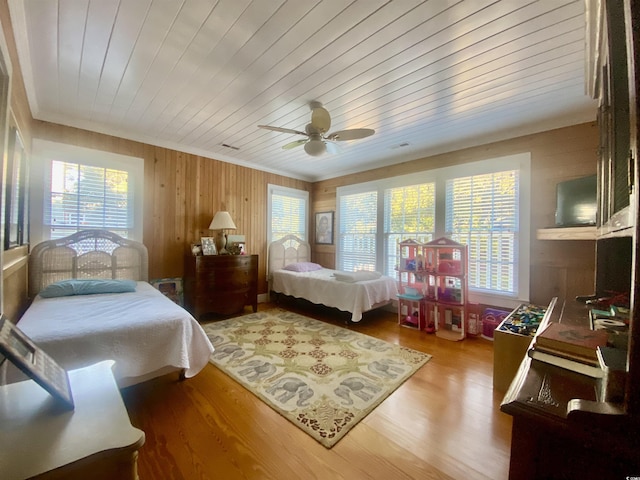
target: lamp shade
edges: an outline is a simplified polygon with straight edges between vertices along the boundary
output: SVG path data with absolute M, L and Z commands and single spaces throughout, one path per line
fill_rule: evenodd
M 211 223 L 209 227 L 210 230 L 235 229 L 237 228 L 230 215 L 228 211 L 218 211 L 214 216 Z

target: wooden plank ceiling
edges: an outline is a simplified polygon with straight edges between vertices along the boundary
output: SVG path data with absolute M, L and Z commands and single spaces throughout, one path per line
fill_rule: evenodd
M 34 118 L 105 133 L 313 181 L 506 138 L 594 120 L 597 105 L 585 92 L 585 20 L 583 0 L 427 1 L 405 0 L 215 0 L 9 0 L 30 105 Z M 311 119 L 310 101 L 320 101 L 331 114 L 331 131 L 367 127 L 377 132 L 369 138 L 339 143 L 343 150 L 339 154 L 309 157 L 302 146 L 283 151 L 282 146 L 303 136 L 258 129 L 259 123 L 303 131 Z

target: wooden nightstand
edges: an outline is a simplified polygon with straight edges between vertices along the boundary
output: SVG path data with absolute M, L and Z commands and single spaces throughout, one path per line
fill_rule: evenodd
M 45 479 L 122 479 L 137 480 L 137 454 L 145 439 L 144 432 L 132 426 L 111 369 L 114 362 L 111 360 L 68 372 L 75 407 L 73 411 L 63 410 L 46 391 L 32 380 L 0 386 L 0 474 L 5 480 L 30 478 Z
M 185 259 L 184 278 L 184 292 L 185 306 L 198 320 L 202 314 L 211 313 L 222 315 L 231 315 L 242 311 L 245 305 L 251 305 L 255 313 L 257 309 L 258 255 L 208 255 L 200 256 L 186 255 Z

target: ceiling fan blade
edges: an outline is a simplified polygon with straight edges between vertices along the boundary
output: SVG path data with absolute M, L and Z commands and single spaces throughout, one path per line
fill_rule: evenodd
M 329 129 L 331 125 L 331 118 L 329 113 L 326 109 L 321 106 L 316 106 L 312 108 L 311 125 L 320 133 L 326 133 Z
M 304 144 L 308 142 L 308 139 L 301 139 L 289 143 L 282 146 L 282 149 L 288 150 Z
M 337 154 L 342 152 L 342 149 L 340 145 L 331 141 L 326 141 L 325 139 L 326 149 L 329 154 Z
M 359 139 L 367 137 L 373 135 L 376 131 L 372 129 L 349 129 L 345 130 L 334 132 L 326 136 L 326 139 L 333 141 L 346 141 Z
M 301 131 L 290 129 L 265 125 L 258 125 L 259 128 L 261 128 L 278 132 L 285 133 L 295 134 L 299 134 L 307 136 L 307 133 Z

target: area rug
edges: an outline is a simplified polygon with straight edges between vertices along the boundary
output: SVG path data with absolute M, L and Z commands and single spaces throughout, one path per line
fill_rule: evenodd
M 331 448 L 352 428 L 432 357 L 430 355 L 396 345 L 350 330 L 280 309 L 273 309 L 203 325 L 215 348 L 210 361 L 286 418 L 326 447 Z

